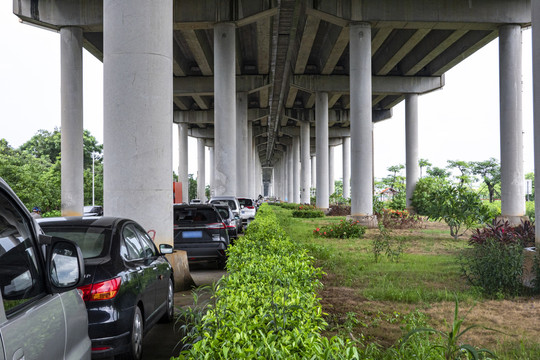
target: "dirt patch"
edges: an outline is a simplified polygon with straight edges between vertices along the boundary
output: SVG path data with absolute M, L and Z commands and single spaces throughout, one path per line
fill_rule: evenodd
M 370 300 L 360 295 L 358 290 L 354 288 L 327 285 L 319 292 L 322 308 L 329 326 L 325 335 L 331 336 L 340 332 L 357 339 L 362 337 L 368 342 L 376 342 L 385 348 L 392 347 L 404 334 L 402 319 L 405 315 L 417 310 L 427 315 L 428 326 L 443 331 L 449 331 L 453 319 L 455 306 L 455 302 L 446 302 L 430 304 L 408 304 L 395 302 L 377 301 Z M 499 332 L 476 328 L 469 331 L 462 341 L 491 349 L 495 349 L 502 344 L 513 344 L 517 347 L 521 341 L 537 342 L 540 331 L 540 324 L 537 320 L 540 316 L 540 296 L 530 298 L 520 298 L 513 300 L 486 300 L 475 305 L 469 304 L 460 304 L 459 317 L 467 316 L 462 329 L 473 324 L 495 329 Z M 323 278 L 323 283 L 333 283 L 336 279 L 330 273 Z M 355 321 L 351 322 L 353 316 Z

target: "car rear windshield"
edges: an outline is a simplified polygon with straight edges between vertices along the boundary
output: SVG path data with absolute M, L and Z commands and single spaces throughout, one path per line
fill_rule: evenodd
M 218 204 L 223 203 L 228 205 L 232 210 L 236 210 L 237 209 L 236 202 L 233 200 L 214 200 L 210 202 L 213 204 Z
M 229 217 L 229 212 L 227 208 L 221 208 L 219 207 L 217 208 L 220 214 L 223 219 L 228 219 Z
M 218 215 L 216 211 L 212 208 L 174 208 L 174 225 L 182 225 L 196 223 L 212 223 L 221 222 L 221 219 L 218 219 Z
M 106 256 L 110 245 L 110 233 L 107 229 L 96 227 L 49 227 L 42 224 L 41 227 L 46 234 L 52 236 L 67 239 L 75 242 L 81 249 L 84 259 L 96 258 Z
M 243 205 L 245 207 L 249 206 L 253 206 L 253 203 L 251 199 L 247 199 L 243 198 L 244 199 L 238 199 L 241 206 Z

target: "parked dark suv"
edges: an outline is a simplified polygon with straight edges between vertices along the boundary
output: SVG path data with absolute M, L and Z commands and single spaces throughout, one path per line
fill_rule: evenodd
M 176 204 L 174 207 L 174 245 L 175 249 L 187 251 L 188 262 L 201 261 L 217 261 L 218 267 L 223 268 L 226 263 L 226 250 L 229 245 L 229 238 L 226 226 L 223 220 L 215 206 L 210 204 L 197 204 L 185 205 Z

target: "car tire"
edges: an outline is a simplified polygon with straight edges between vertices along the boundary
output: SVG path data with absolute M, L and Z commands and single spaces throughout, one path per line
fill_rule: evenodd
M 221 270 L 225 269 L 226 265 L 226 259 L 222 259 L 224 260 L 218 260 L 217 263 L 217 267 L 220 271 Z
M 170 323 L 174 318 L 174 284 L 171 278 L 169 278 L 168 283 L 167 301 L 166 308 L 166 312 L 162 317 L 160 320 L 161 323 Z
M 133 317 L 132 328 L 130 336 L 131 340 L 128 352 L 117 357 L 118 359 L 123 360 L 142 360 L 143 333 L 144 334 L 142 313 L 139 307 L 136 305 Z

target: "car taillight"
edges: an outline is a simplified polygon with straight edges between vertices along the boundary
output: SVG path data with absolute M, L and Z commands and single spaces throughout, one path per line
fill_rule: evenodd
M 111 299 L 115 297 L 119 289 L 121 282 L 121 276 L 113 279 L 98 283 L 85 285 L 79 288 L 83 293 L 83 301 L 91 301 L 106 300 Z
M 254 209 L 254 206 L 247 206 L 248 209 Z
M 207 223 L 206 228 L 211 229 L 226 229 L 226 227 L 224 223 L 211 223 L 213 224 L 208 224 Z
M 230 228 L 236 228 L 236 226 L 234 225 L 228 225 L 225 227 Z

